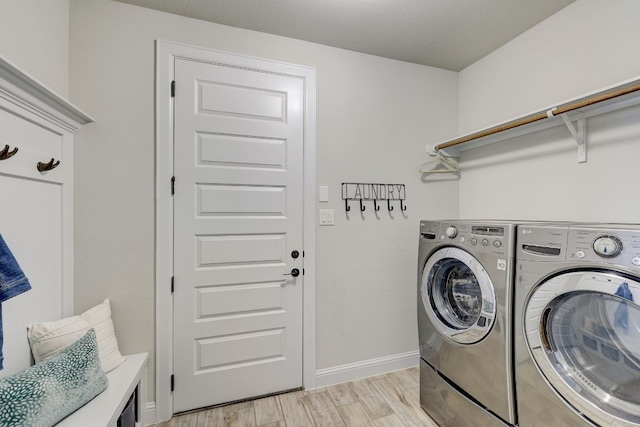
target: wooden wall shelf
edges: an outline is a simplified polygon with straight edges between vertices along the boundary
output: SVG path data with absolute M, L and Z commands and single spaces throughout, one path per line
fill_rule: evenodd
M 586 161 L 586 128 L 584 124 L 585 119 L 598 115 L 635 105 L 640 104 L 640 77 L 570 100 L 570 101 L 490 127 L 442 142 L 433 147 L 427 147 L 427 152 L 439 153 L 449 156 L 457 156 L 460 152 L 560 125 L 567 125 L 578 145 L 578 161 Z M 577 128 L 572 124 L 577 122 Z

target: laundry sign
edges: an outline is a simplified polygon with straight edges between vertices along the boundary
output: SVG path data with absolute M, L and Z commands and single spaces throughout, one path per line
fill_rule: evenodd
M 361 199 L 368 200 L 405 200 L 405 184 L 385 184 L 363 183 L 342 183 L 342 198 L 346 200 L 357 200 Z
M 374 208 L 375 212 L 380 210 L 378 203 L 380 201 L 387 201 L 387 208 L 391 213 L 394 209 L 390 201 L 400 201 L 400 211 L 405 211 L 407 206 L 403 204 L 406 198 L 405 184 L 360 183 L 342 183 L 342 198 L 345 202 L 345 209 L 348 213 L 351 209 L 349 205 L 349 200 L 357 200 L 360 204 L 360 211 L 365 211 L 366 208 L 363 202 L 366 200 L 373 201 Z

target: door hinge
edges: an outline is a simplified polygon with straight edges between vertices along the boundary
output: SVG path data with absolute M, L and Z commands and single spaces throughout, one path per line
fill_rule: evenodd
M 175 91 L 176 83 L 174 79 L 171 83 L 171 97 L 174 98 L 175 96 Z
M 174 276 L 172 276 L 171 279 L 171 292 L 173 295 L 174 291 Z
M 172 373 L 170 381 L 171 385 L 170 384 L 171 388 L 172 393 L 173 392 L 175 387 L 175 377 Z
M 175 193 L 175 176 L 172 176 L 171 181 L 171 195 L 174 195 Z

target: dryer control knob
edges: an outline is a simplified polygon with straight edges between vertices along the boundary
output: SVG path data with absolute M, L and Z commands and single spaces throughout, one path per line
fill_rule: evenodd
M 445 232 L 448 238 L 454 238 L 458 233 L 458 231 L 456 227 L 454 226 L 449 226 L 446 230 Z
M 593 249 L 599 256 L 607 258 L 611 258 L 617 256 L 621 252 L 623 247 L 622 243 L 618 237 L 612 236 L 599 236 L 593 243 Z

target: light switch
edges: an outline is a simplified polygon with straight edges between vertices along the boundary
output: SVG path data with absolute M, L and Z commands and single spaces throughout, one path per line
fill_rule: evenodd
M 325 226 L 330 226 L 334 225 L 334 210 L 332 209 L 322 209 L 321 208 L 319 218 L 320 216 L 320 224 L 318 225 Z
M 318 198 L 319 202 L 328 202 L 329 200 L 328 190 L 328 186 L 320 186 L 319 189 L 319 193 Z

